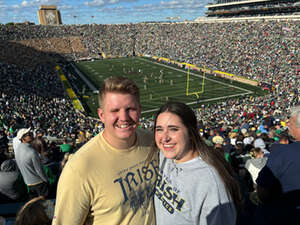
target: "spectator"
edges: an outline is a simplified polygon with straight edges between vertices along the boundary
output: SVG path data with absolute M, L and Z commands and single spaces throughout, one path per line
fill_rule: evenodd
M 27 202 L 17 214 L 15 224 L 13 225 L 51 225 L 51 220 L 53 216 L 54 205 L 53 204 L 50 200 L 45 200 L 45 198 L 41 196 L 40 197 L 36 197 Z
M 155 121 L 155 145 L 154 152 L 160 151 L 160 163 L 159 167 L 160 175 L 156 184 L 155 201 L 155 208 L 157 225 L 190 224 L 222 224 L 225 220 L 227 224 L 236 224 L 236 209 L 238 208 L 240 199 L 238 184 L 232 176 L 232 172 L 223 155 L 219 152 L 208 148 L 198 134 L 196 117 L 191 109 L 183 103 L 171 102 L 162 106 L 158 112 Z M 174 193 L 172 198 L 172 196 L 166 193 Z
M 52 156 L 51 155 L 46 142 L 43 137 L 37 136 L 31 143 L 32 148 L 36 150 L 38 152 L 42 165 L 43 168 L 48 178 L 49 197 L 55 197 L 58 178 L 60 173 L 59 163 L 54 161 Z
M 289 136 L 283 133 L 284 134 L 280 134 L 279 139 L 279 143 L 282 144 L 289 144 L 290 143 Z
M 270 152 L 266 149 L 266 145 L 264 141 L 261 137 L 259 137 L 255 139 L 253 144 L 255 148 L 259 148 L 263 151 L 264 155 L 268 155 L 269 153 Z
M 42 164 L 46 164 L 50 162 L 50 155 L 46 141 L 42 138 L 42 137 L 38 136 L 36 138 L 35 137 L 31 143 L 32 148 L 34 148 L 38 153 L 41 160 Z
M 156 177 L 156 171 L 155 158 L 151 158 L 151 162 L 148 166 L 146 161 L 151 142 L 151 135 L 145 131 L 138 129 L 139 118 L 141 111 L 139 97 L 139 90 L 134 82 L 122 77 L 110 77 L 105 80 L 100 89 L 99 94 L 99 105 L 98 114 L 105 127 L 103 131 L 92 139 L 76 152 L 72 158 L 65 166 L 60 177 L 58 186 L 55 210 L 55 218 L 52 225 L 63 225 L 68 224 L 77 225 L 86 223 L 93 224 L 145 224 L 149 225 L 155 223 L 153 200 L 153 193 Z
M 300 220 L 300 196 L 299 192 L 300 188 L 300 183 L 297 175 L 300 173 L 300 167 L 298 161 L 300 157 L 299 147 L 300 148 L 300 106 L 292 108 L 290 121 L 288 124 L 290 135 L 295 139 L 295 143 L 281 145 L 269 155 L 269 158 L 265 167 L 261 171 L 256 181 L 257 183 L 257 192 L 260 199 L 264 204 L 261 210 L 261 214 L 265 214 L 264 221 L 263 219 L 264 224 L 279 224 L 285 222 L 289 224 L 297 224 Z M 261 221 L 262 218 L 258 217 Z M 273 212 L 269 208 L 271 207 Z
M 66 137 L 65 139 L 64 137 L 63 142 L 60 146 L 60 151 L 63 153 L 71 153 L 72 151 L 72 146 L 68 143 L 68 139 Z
M 42 166 L 40 158 L 37 151 L 31 147 L 30 143 L 31 143 L 33 139 L 33 135 L 30 130 L 30 128 L 27 129 L 23 128 L 18 131 L 17 136 L 21 142 L 16 150 L 15 155 L 16 161 L 22 175 L 25 183 L 28 187 L 29 191 L 29 197 L 32 198 L 36 197 L 41 196 L 47 197 L 49 191 L 48 182 L 48 178 Z
M 259 148 L 252 148 L 250 152 L 251 158 L 246 161 L 245 167 L 249 172 L 251 174 L 252 180 L 255 186 L 254 188 L 256 188 L 256 180 L 260 171 L 265 165 L 267 161 L 267 157 L 264 157 L 264 155 L 263 151 Z
M 8 143 L 9 141 L 5 132 L 5 129 L 0 127 L 0 149 L 1 149 L 6 152 L 8 151 Z
M 223 146 L 224 140 L 221 136 L 217 135 L 213 137 L 212 141 L 214 144 L 214 149 L 224 155 L 225 159 L 228 161 L 232 160 L 230 159 L 228 154 L 225 154 Z
M 1 164 L 0 179 L 0 203 L 8 203 L 16 201 L 20 201 L 25 200 L 27 195 L 26 190 L 27 190 L 22 178 L 21 174 L 14 159 L 8 159 Z
M 234 155 L 235 148 L 234 147 L 230 142 L 230 140 L 228 137 L 224 139 L 224 144 L 223 148 L 224 150 L 224 154 L 226 161 L 230 163 L 231 165 L 232 161 L 232 155 Z
M 44 134 L 43 130 L 39 129 L 38 128 L 35 132 L 35 139 L 37 137 L 41 138 L 45 135 Z
M 0 166 L 6 159 L 7 161 L 7 155 L 6 157 L 5 152 L 6 148 L 1 148 L 0 146 Z

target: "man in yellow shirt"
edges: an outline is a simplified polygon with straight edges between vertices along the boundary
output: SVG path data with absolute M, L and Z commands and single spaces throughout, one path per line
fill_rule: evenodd
M 84 224 L 101 225 L 154 225 L 155 223 L 153 200 L 153 196 L 158 169 L 157 158 L 147 159 L 150 148 L 152 138 L 150 133 L 144 130 L 138 129 L 139 120 L 141 112 L 139 96 L 139 90 L 135 83 L 127 78 L 119 77 L 111 77 L 106 79 L 100 88 L 99 97 L 99 104 L 98 115 L 105 126 L 104 130 L 79 149 L 69 162 L 65 166 L 59 180 L 53 225 L 80 225 Z

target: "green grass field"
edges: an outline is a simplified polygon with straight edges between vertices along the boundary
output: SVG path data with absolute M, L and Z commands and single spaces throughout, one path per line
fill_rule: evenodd
M 141 94 L 142 116 L 147 117 L 153 115 L 161 105 L 167 101 L 181 101 L 195 108 L 199 104 L 209 103 L 228 98 L 234 98 L 245 95 L 255 95 L 259 94 L 258 88 L 236 82 L 231 82 L 225 79 L 217 78 L 212 75 L 206 74 L 204 80 L 202 72 L 189 71 L 189 87 L 187 96 L 187 79 L 188 71 L 172 66 L 156 62 L 152 60 L 138 57 L 126 58 L 110 59 L 95 61 L 87 61 L 76 63 L 76 66 L 89 81 L 98 89 L 102 81 L 109 76 L 116 76 L 120 75 L 125 76 L 135 81 L 140 88 Z M 85 88 L 84 98 L 80 98 L 83 104 L 91 116 L 96 116 L 96 110 L 98 106 L 97 99 L 97 94 L 93 93 L 89 88 Z M 83 82 L 78 82 L 77 86 L 80 91 L 83 87 Z M 199 93 L 197 96 L 189 93 Z

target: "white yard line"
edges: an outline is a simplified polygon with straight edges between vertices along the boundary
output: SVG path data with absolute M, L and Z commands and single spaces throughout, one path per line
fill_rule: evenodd
M 71 65 L 73 68 L 84 82 L 85 82 L 86 86 L 87 84 L 89 88 L 95 93 L 99 92 L 98 91 L 96 87 L 86 78 L 84 74 L 81 73 L 81 71 L 79 71 L 75 65 L 71 64 Z

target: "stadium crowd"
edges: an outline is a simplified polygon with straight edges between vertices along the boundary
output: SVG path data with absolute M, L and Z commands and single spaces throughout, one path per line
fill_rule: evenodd
M 266 21 L 215 23 L 180 23 L 176 24 L 150 23 L 115 25 L 86 25 L 38 26 L 32 25 L 0 26 L 0 40 L 4 41 L 15 48 L 3 48 L 0 58 L 0 91 L 1 163 L 12 157 L 8 153 L 9 144 L 16 135 L 19 128 L 31 127 L 35 134 L 41 132 L 48 141 L 49 157 L 55 163 L 65 162 L 62 157 L 66 152 L 56 148 L 61 144 L 70 144 L 74 151 L 103 128 L 98 119 L 88 117 L 74 109 L 71 101 L 66 94 L 62 84 L 53 67 L 54 60 L 79 60 L 87 57 L 98 58 L 105 55 L 124 57 L 138 54 L 165 57 L 181 62 L 185 62 L 212 69 L 230 73 L 270 84 L 271 88 L 266 96 L 256 97 L 249 96 L 236 99 L 228 99 L 212 104 L 199 106 L 195 111 L 199 122 L 199 131 L 205 139 L 207 144 L 222 150 L 241 178 L 245 195 L 254 190 L 253 180 L 245 175 L 245 163 L 250 158 L 251 148 L 261 148 L 266 156 L 270 153 L 272 144 L 288 139 L 292 141 L 287 132 L 286 121 L 292 107 L 300 103 L 299 89 L 300 77 L 299 71 L 300 65 L 299 35 L 300 21 Z M 153 118 L 141 120 L 141 127 L 153 130 Z M 39 50 L 29 51 L 21 50 L 14 43 L 22 43 L 30 48 L 38 46 Z M 44 50 L 41 60 L 30 64 L 30 60 L 39 58 Z M 45 160 L 45 165 L 49 165 L 49 161 Z M 46 62 L 52 58 L 53 62 Z M 54 154 L 60 154 L 59 158 Z
M 94 128 L 98 123 L 94 120 L 83 115 L 75 111 L 71 101 L 67 96 L 58 76 L 53 71 L 53 69 L 46 65 L 42 65 L 31 70 L 22 69 L 14 65 L 10 65 L 5 63 L 1 63 L 0 73 L 2 74 L 0 88 L 1 86 L 1 96 L 0 100 L 1 104 L 1 120 L 2 126 L 4 126 L 13 133 L 16 131 L 16 128 L 25 127 L 31 127 L 37 130 L 43 130 L 46 136 L 61 138 L 65 137 L 73 133 L 75 134 L 77 130 L 84 129 L 91 133 L 95 132 Z

